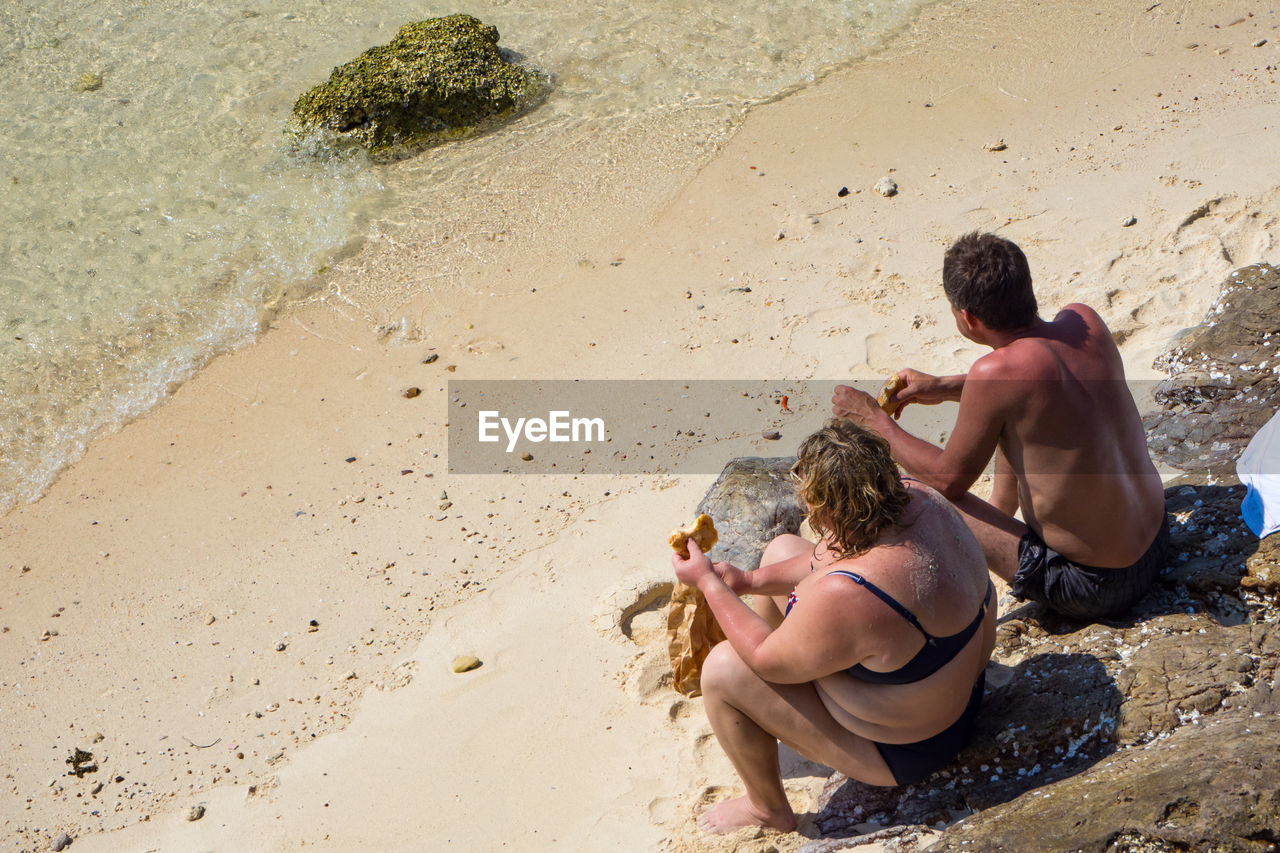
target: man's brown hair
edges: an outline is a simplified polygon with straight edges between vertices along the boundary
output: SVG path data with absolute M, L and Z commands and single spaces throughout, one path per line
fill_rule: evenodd
M 1010 241 L 992 234 L 974 232 L 959 238 L 946 252 L 943 265 L 943 284 L 945 292 L 953 308 L 969 311 L 990 329 L 1000 331 L 1014 331 L 1028 327 L 1037 319 L 1038 309 L 1027 259 L 1019 247 Z
M 897 525 L 911 497 L 890 454 L 888 442 L 879 435 L 846 419 L 833 419 L 801 444 L 792 475 L 797 484 L 797 492 L 808 507 L 810 525 L 820 536 L 832 538 L 831 550 L 843 557 L 855 556 L 871 548 L 886 531 Z

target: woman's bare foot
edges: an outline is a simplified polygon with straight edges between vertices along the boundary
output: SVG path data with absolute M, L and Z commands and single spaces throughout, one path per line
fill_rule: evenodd
M 755 807 L 746 795 L 722 802 L 699 815 L 697 819 L 698 825 L 708 834 L 729 834 L 747 826 L 757 826 L 775 829 L 786 832 L 794 830 L 797 823 L 794 812 L 788 807 L 785 812 L 769 812 Z

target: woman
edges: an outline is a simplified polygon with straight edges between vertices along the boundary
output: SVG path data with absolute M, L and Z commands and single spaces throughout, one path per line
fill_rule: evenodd
M 701 685 L 711 726 L 746 787 L 746 796 L 718 804 L 697 819 L 706 832 L 726 833 L 751 824 L 790 831 L 797 823 L 781 782 L 777 742 L 864 783 L 886 786 L 912 784 L 946 765 L 965 742 L 982 697 L 985 667 L 994 647 L 996 610 L 982 550 L 954 508 L 934 490 L 900 476 L 883 438 L 847 420 L 834 420 L 804 441 L 792 474 L 820 541 L 816 546 L 796 535 L 781 535 L 765 549 L 760 569 L 746 573 L 724 562 L 713 565 L 691 540 L 689 558 L 672 557 L 678 579 L 701 590 L 728 639 L 714 647 L 703 666 Z M 738 597 L 753 594 L 754 610 Z

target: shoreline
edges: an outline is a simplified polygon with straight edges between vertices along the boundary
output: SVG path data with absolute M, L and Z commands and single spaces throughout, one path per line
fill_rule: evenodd
M 1131 378 L 1152 377 L 1151 357 L 1202 315 L 1229 270 L 1280 252 L 1280 184 L 1266 167 L 1280 111 L 1272 102 L 1280 36 L 1275 17 L 1238 5 L 1177 15 L 1149 3 L 1029 12 L 983 1 L 932 6 L 881 51 L 785 98 L 752 110 L 730 140 L 650 219 L 629 210 L 616 227 L 590 221 L 585 247 L 569 232 L 556 244 L 487 255 L 457 277 L 484 287 L 367 303 L 425 270 L 421 244 L 376 241 L 335 266 L 330 294 L 289 311 L 251 347 L 220 356 L 152 413 L 97 441 L 38 501 L 0 516 L 0 569 L 10 581 L 0 614 L 11 794 L 2 816 L 13 849 L 43 849 L 64 830 L 86 849 L 377 847 L 409 850 L 432 838 L 489 850 L 519 839 L 531 849 L 729 849 L 693 835 L 691 801 L 718 797 L 736 781 L 706 730 L 700 707 L 662 687 L 660 587 L 667 576 L 665 532 L 683 521 L 712 477 L 460 477 L 446 471 L 444 431 L 448 379 L 865 376 L 909 365 L 945 372 L 964 368 L 977 351 L 954 334 L 937 279 L 943 247 L 960 231 L 997 228 L 1028 251 L 1043 309 L 1078 300 L 1097 305 L 1121 340 Z M 103 769 L 78 780 L 62 760 L 76 747 L 93 750 Z M 456 677 L 446 667 L 457 653 L 481 657 L 480 670 Z M 761 455 L 783 455 L 803 436 L 786 429 Z M 795 763 L 796 797 L 806 797 L 817 776 Z M 886 174 L 900 191 L 886 200 L 871 189 Z M 789 851 L 806 839 L 792 835 L 760 840 Z M 208 809 L 198 822 L 183 819 L 194 804 Z

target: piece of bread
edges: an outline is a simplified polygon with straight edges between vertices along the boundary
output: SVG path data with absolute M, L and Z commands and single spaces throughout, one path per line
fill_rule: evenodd
M 669 537 L 669 544 L 682 557 L 687 559 L 689 555 L 687 544 L 690 537 L 696 542 L 703 553 L 707 553 L 718 542 L 718 535 L 711 517 L 701 513 L 693 523 L 685 527 L 674 530 Z
M 899 403 L 890 399 L 896 393 L 906 387 L 906 383 L 899 375 L 895 374 L 886 381 L 878 395 L 877 401 L 881 408 L 888 414 L 892 416 L 900 406 Z

